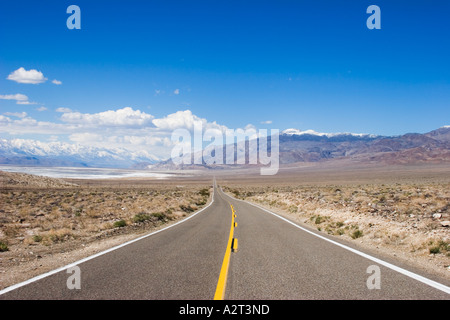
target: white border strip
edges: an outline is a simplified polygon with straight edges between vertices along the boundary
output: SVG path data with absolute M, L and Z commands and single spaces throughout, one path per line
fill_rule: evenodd
M 175 226 L 188 220 L 192 218 L 203 211 L 209 207 L 214 203 L 215 191 L 215 184 L 214 182 L 213 187 L 212 201 L 206 206 L 195 213 L 184 219 L 178 222 L 159 230 L 155 231 L 151 233 L 129 241 L 106 250 L 82 259 L 67 265 L 59 268 L 37 276 L 30 279 L 14 285 L 8 287 L 0 291 L 0 296 L 6 293 L 16 289 L 52 275 L 72 267 L 103 255 L 133 243 L 146 238 Z
M 354 253 L 377 263 L 400 273 L 421 282 L 446 293 L 450 295 L 450 287 L 424 277 L 417 274 L 384 261 L 352 248 L 318 234 L 300 226 L 289 220 L 260 206 L 240 199 L 237 199 L 227 194 L 226 195 L 233 199 L 243 202 L 258 208 L 271 214 L 306 232 L 319 238 L 327 241 L 331 243 Z

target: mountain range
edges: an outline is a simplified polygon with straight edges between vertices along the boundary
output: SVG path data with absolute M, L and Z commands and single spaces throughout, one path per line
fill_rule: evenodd
M 388 164 L 400 164 L 435 163 L 450 162 L 450 126 L 445 126 L 424 134 L 412 133 L 396 136 L 382 136 L 370 134 L 338 133 L 319 133 L 312 130 L 302 131 L 295 129 L 288 129 L 281 132 L 279 136 L 279 161 L 282 166 L 296 163 L 330 161 L 341 159 L 350 159 L 365 162 L 378 162 Z M 185 169 L 206 168 L 215 169 L 232 167 L 237 165 L 214 165 L 210 166 L 204 163 L 200 165 L 176 165 L 169 159 L 150 166 L 153 169 Z M 252 150 L 247 144 L 245 156 L 248 160 L 248 152 L 258 152 L 258 150 Z M 226 154 L 225 148 L 222 153 Z
M 409 133 L 398 136 L 379 136 L 367 134 L 350 134 L 346 133 L 338 134 L 316 134 L 312 132 L 295 132 L 291 130 L 283 132 L 280 136 L 280 163 L 313 162 L 339 158 L 347 158 L 358 159 L 364 161 L 377 161 L 391 163 L 408 163 L 446 161 L 450 161 L 450 126 L 446 126 L 424 134 L 414 133 Z
M 146 162 L 150 164 L 162 160 L 144 150 L 134 152 L 121 148 L 101 148 L 61 142 L 49 142 L 47 143 L 34 140 L 14 139 L 9 140 L 5 139 L 0 139 L 0 164 L 17 165 L 42 166 L 81 167 L 107 167 L 128 168 L 138 163 Z
M 310 162 L 331 161 L 335 159 L 352 159 L 364 161 L 398 164 L 430 162 L 435 163 L 450 162 L 450 126 L 445 126 L 424 134 L 416 133 L 409 133 L 397 136 L 381 136 L 369 134 L 337 133 L 321 133 L 310 130 L 302 131 L 295 129 L 288 129 L 281 132 L 279 138 L 279 160 L 281 165 L 303 162 Z M 111 167 L 160 170 L 194 168 L 215 168 L 232 167 L 237 165 L 208 166 L 204 163 L 200 165 L 174 165 L 172 161 L 159 158 L 145 150 L 134 152 L 121 148 L 102 148 L 78 145 L 60 142 L 50 142 L 46 143 L 34 140 L 12 139 L 0 139 L 0 164 L 17 165 L 50 166 L 99 167 Z

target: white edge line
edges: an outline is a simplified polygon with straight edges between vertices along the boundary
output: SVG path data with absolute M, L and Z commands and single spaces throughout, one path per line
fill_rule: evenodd
M 444 285 L 440 283 L 429 279 L 407 270 L 394 265 L 352 248 L 340 243 L 327 238 L 300 226 L 293 222 L 258 205 L 239 199 L 237 199 L 227 194 L 226 195 L 233 199 L 243 202 L 258 208 L 271 214 L 308 233 L 331 243 L 352 252 L 377 263 L 400 273 L 421 282 L 446 293 L 450 295 L 450 287 Z
M 214 203 L 215 189 L 213 183 L 213 190 L 212 199 L 210 203 L 205 207 L 201 209 L 195 213 L 184 219 L 178 222 L 164 228 L 145 235 L 116 246 L 106 250 L 90 256 L 56 269 L 42 274 L 27 280 L 14 285 L 12 285 L 0 291 L 0 295 L 7 293 L 16 289 L 52 275 L 75 266 L 103 255 L 116 250 L 123 247 L 146 238 L 175 226 L 188 220 L 205 210 L 209 207 Z

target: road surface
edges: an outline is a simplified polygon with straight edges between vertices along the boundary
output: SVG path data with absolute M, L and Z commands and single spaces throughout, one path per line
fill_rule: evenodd
M 62 299 L 67 300 L 71 299 L 198 300 L 225 299 L 235 300 L 262 299 L 266 300 L 317 299 L 450 299 L 449 281 L 401 265 L 395 261 L 379 260 L 374 254 L 367 255 L 350 244 L 305 228 L 248 203 L 230 197 L 215 186 L 213 200 L 206 208 L 185 220 L 159 232 L 148 235 L 139 240 L 75 263 L 80 272 L 80 289 L 68 289 L 68 279 L 76 273 L 67 273 L 67 266 L 36 279 L 0 291 L 0 299 Z M 231 251 L 230 243 L 236 247 Z

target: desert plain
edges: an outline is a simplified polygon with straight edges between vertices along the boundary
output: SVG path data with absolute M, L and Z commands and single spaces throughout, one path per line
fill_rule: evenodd
M 207 205 L 212 199 L 214 177 L 222 190 L 234 197 L 251 202 L 325 235 L 378 254 L 446 279 L 450 279 L 450 165 L 444 164 L 384 165 L 341 162 L 305 163 L 301 165 L 282 166 L 275 176 L 260 176 L 258 168 L 199 170 L 188 174 L 184 172 L 167 179 L 137 178 L 115 179 L 58 179 L 35 176 L 22 173 L 0 172 L 0 289 L 4 288 L 73 262 L 178 222 Z

